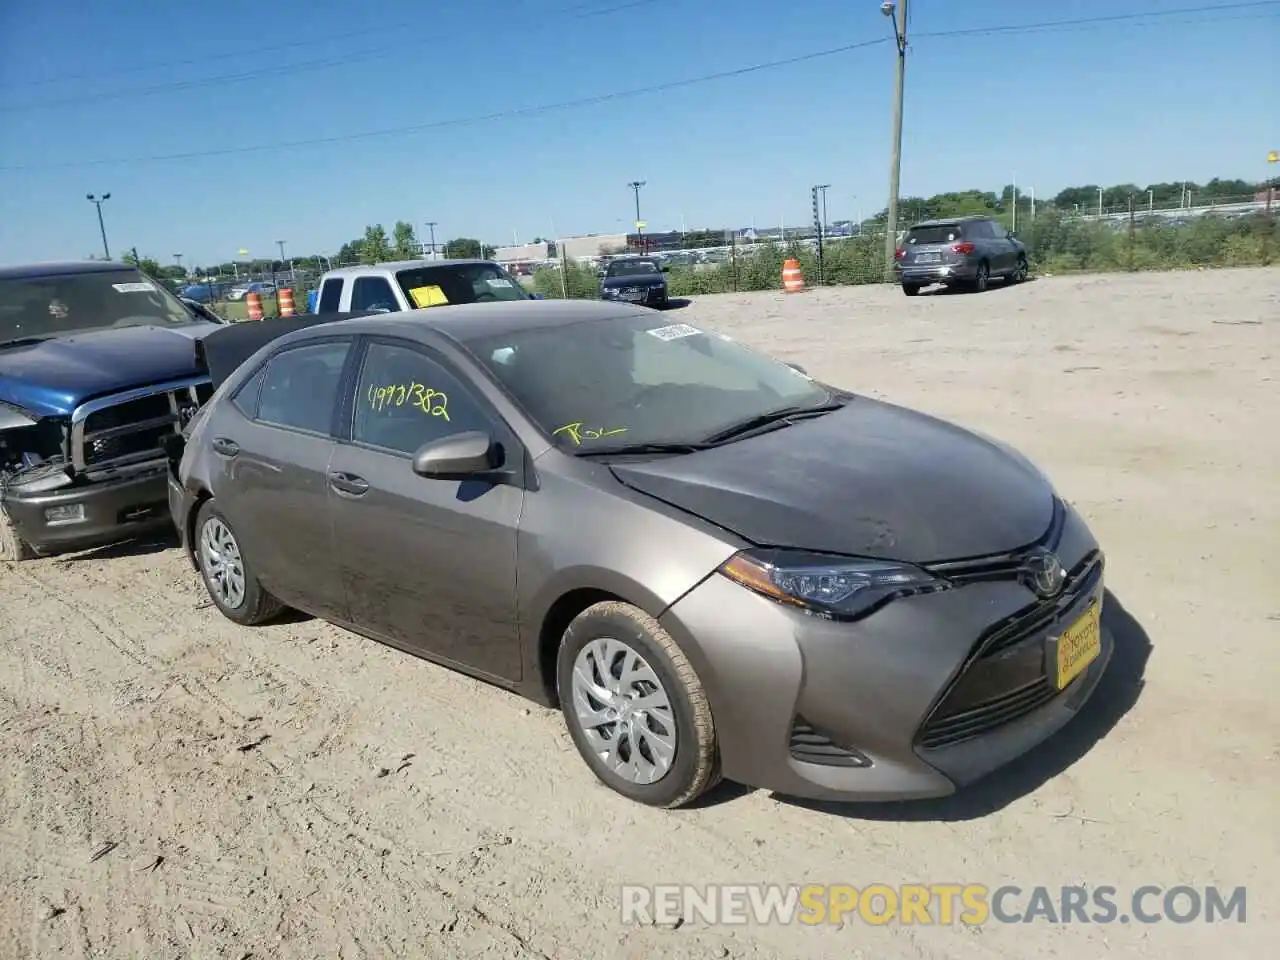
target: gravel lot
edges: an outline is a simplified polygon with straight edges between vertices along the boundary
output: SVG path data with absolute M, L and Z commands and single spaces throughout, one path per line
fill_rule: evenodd
M 1280 576 L 1280 432 L 1276 412 L 1280 324 L 1280 269 L 1050 279 L 987 294 L 904 297 L 894 287 L 706 297 L 670 316 L 716 326 L 842 385 L 941 415 L 1012 441 L 1039 462 L 1089 519 L 1108 554 L 1113 623 L 1124 646 L 1088 711 L 1031 757 L 947 803 L 822 809 L 724 785 L 703 808 L 673 814 L 636 807 L 594 783 L 553 712 L 315 621 L 244 630 L 218 616 L 172 543 L 115 548 L 0 569 L 0 957 L 254 958 L 911 958 L 1260 957 L 1277 932 L 1280 849 Z M 1248 923 L 951 927 L 796 927 L 622 926 L 618 884 L 660 882 L 1113 884 L 1122 894 L 1144 884 L 1249 885 Z

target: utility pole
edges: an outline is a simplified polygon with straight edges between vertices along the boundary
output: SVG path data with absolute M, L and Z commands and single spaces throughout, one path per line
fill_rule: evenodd
M 906 34 L 907 28 L 908 0 L 886 0 L 881 6 L 881 12 L 892 20 L 897 49 L 894 96 L 892 150 L 890 181 L 890 192 L 887 216 L 885 246 L 885 278 L 889 283 L 894 281 L 894 268 L 897 238 L 901 161 L 904 88 L 907 42 Z
M 97 207 L 97 214 L 104 253 L 104 259 L 110 260 L 110 255 L 104 223 L 102 209 L 102 204 L 106 201 L 110 199 L 111 195 L 109 192 L 97 197 L 93 194 L 87 194 L 87 199 Z
M 175 259 L 176 265 L 180 271 L 182 266 L 181 262 L 183 257 L 183 253 L 174 253 L 173 256 Z
M 435 228 L 438 224 L 436 221 L 429 221 L 424 224 L 429 227 L 430 235 L 431 260 L 436 260 L 436 251 Z
M 628 186 L 633 190 L 635 206 L 635 224 L 640 248 L 642 253 L 646 252 L 646 246 L 643 232 L 644 222 L 641 218 L 640 209 L 640 198 L 639 200 L 640 189 L 646 185 L 646 181 L 637 180 L 629 183 Z
M 811 189 L 814 230 L 817 243 L 818 277 L 819 286 L 825 285 L 824 240 L 826 229 L 826 192 L 830 184 L 814 185 Z

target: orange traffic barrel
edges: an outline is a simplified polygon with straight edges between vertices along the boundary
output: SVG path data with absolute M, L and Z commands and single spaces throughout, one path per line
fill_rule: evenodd
M 805 287 L 803 275 L 798 260 L 794 258 L 789 258 L 784 261 L 782 273 L 783 284 L 785 292 L 790 293 L 804 292 Z
M 245 299 L 247 311 L 247 319 L 253 321 L 258 321 L 263 319 L 264 313 L 260 295 L 255 292 L 250 292 L 245 295 Z
M 279 289 L 278 296 L 278 315 L 281 317 L 289 317 L 295 315 L 295 308 L 292 290 L 287 288 Z

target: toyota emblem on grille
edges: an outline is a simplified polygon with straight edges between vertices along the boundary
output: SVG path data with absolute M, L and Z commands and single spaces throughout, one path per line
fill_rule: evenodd
M 1058 594 L 1065 582 L 1066 572 L 1058 558 L 1052 553 L 1046 550 L 1039 550 L 1032 553 L 1024 560 L 1021 571 L 1023 582 L 1041 598 L 1050 598 Z

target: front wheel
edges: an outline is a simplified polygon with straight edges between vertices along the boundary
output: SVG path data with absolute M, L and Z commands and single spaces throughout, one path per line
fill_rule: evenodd
M 557 660 L 557 686 L 566 723 L 580 754 L 601 782 L 625 797 L 650 806 L 676 808 L 690 803 L 719 781 L 715 729 L 709 703 L 697 673 L 669 634 L 649 615 L 628 603 L 608 601 L 593 605 L 573 620 L 564 635 Z
M 32 559 L 37 555 L 30 545 L 21 538 L 4 508 L 0 504 L 0 562 L 16 563 Z
M 903 283 L 902 288 L 904 295 L 911 297 L 916 296 L 920 293 L 921 286 L 917 284 Z
M 1026 281 L 1028 276 L 1028 265 L 1025 257 L 1019 257 L 1015 269 L 1008 279 L 1011 284 L 1019 284 Z
M 220 612 L 230 620 L 243 625 L 259 625 L 277 616 L 285 607 L 262 587 L 242 552 L 238 541 L 228 521 L 219 511 L 214 500 L 207 500 L 200 506 L 195 525 L 195 547 L 201 574 L 211 599 Z

